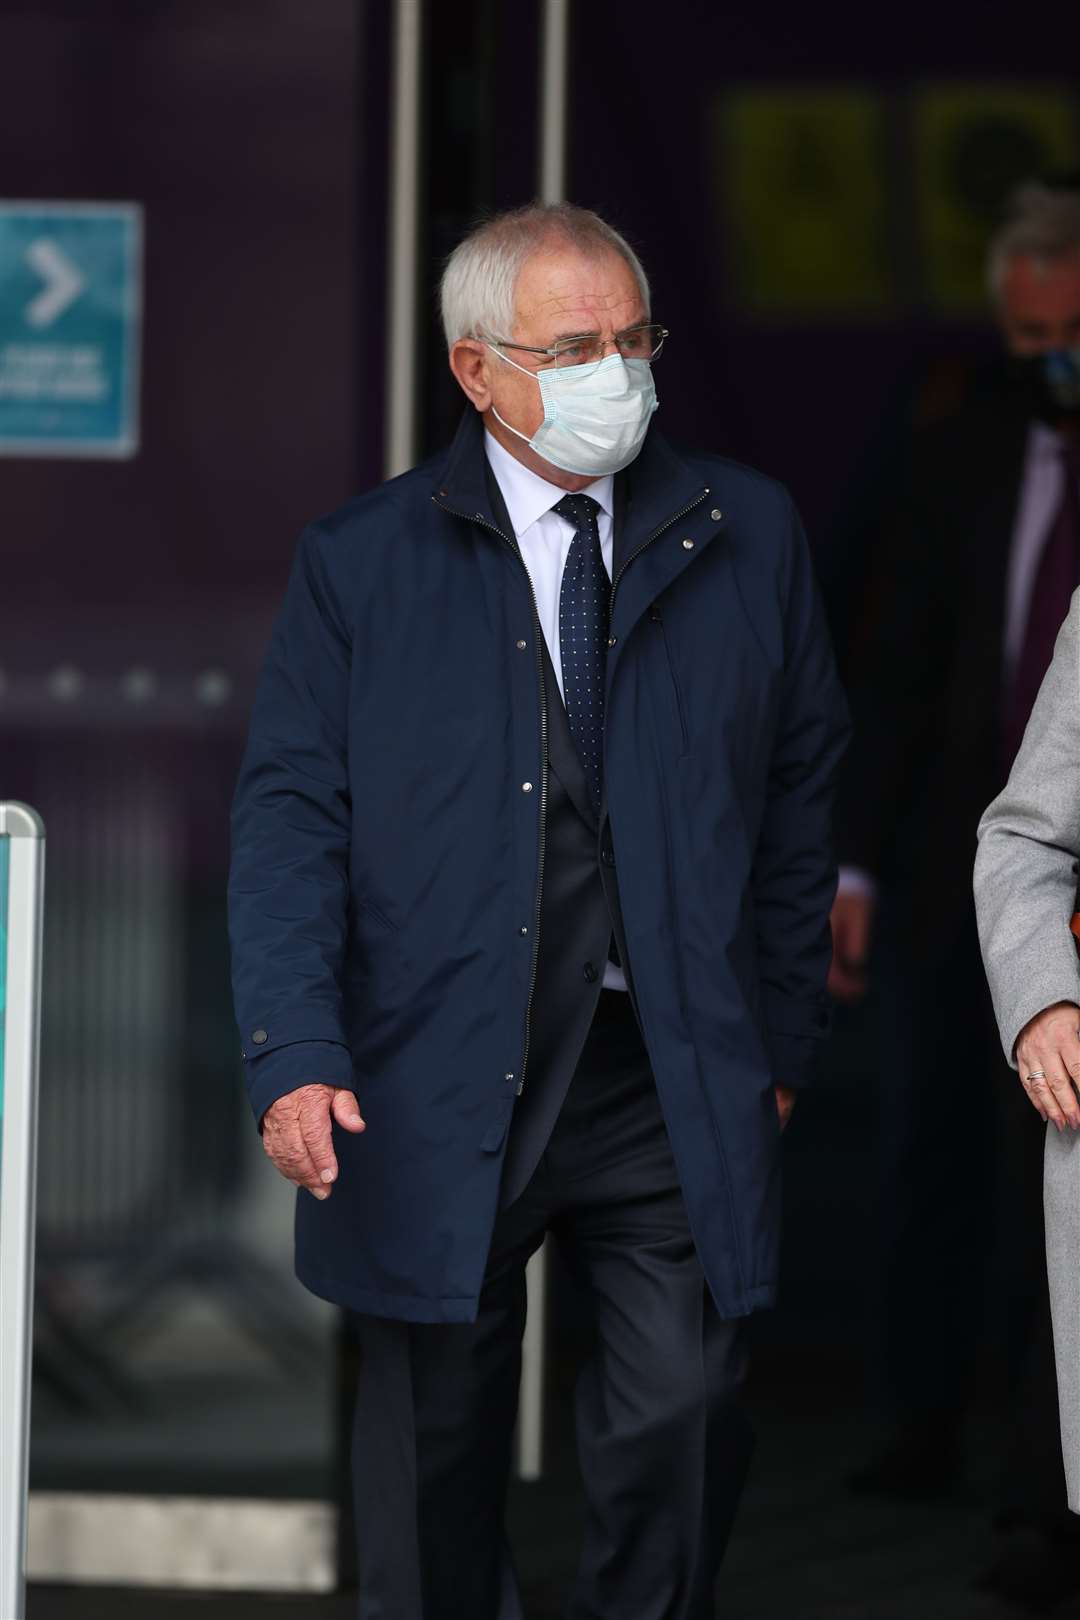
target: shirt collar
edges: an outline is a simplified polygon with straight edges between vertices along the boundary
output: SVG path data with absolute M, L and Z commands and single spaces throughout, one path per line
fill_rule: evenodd
M 520 462 L 485 429 L 484 436 L 485 451 L 500 488 L 515 535 L 519 537 L 564 497 L 567 492 L 539 476 Z M 590 495 L 611 518 L 614 508 L 614 476 L 609 474 L 594 481 L 581 492 Z

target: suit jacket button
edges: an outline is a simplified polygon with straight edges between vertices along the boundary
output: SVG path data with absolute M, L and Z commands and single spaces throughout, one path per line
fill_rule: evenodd
M 253 1043 L 257 1045 L 261 1045 L 266 1043 L 268 1039 L 268 1035 L 266 1031 L 260 1028 L 254 1031 L 251 1038 Z
M 597 970 L 595 966 L 592 962 L 588 962 L 583 966 L 584 977 L 587 982 L 591 983 L 595 982 L 598 976 Z

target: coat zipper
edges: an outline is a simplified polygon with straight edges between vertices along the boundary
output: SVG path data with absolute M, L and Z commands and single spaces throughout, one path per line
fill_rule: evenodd
M 668 519 L 657 528 L 632 552 L 625 558 L 612 582 L 609 600 L 609 627 L 613 611 L 616 588 L 630 562 L 635 558 L 657 538 L 694 510 L 709 495 L 710 490 L 706 487 L 689 505 Z
M 630 562 L 662 534 L 699 506 L 710 493 L 710 489 L 706 486 L 691 503 L 668 519 L 649 534 L 643 542 L 623 560 L 619 569 L 612 581 L 609 599 L 609 638 L 614 604 L 616 588 Z M 605 781 L 607 772 L 606 751 L 606 738 L 607 732 L 605 723 L 603 740 L 604 750 L 604 775 Z
M 507 545 L 525 572 L 532 604 L 541 723 L 541 791 L 537 878 L 534 906 L 533 949 L 526 1009 L 522 1065 L 516 1089 L 517 1097 L 523 1093 L 530 1041 L 530 1024 L 539 955 L 539 931 L 546 842 L 548 718 L 541 643 L 543 632 L 532 581 L 519 549 L 504 533 L 480 514 L 462 512 L 445 505 L 433 496 L 433 503 L 449 514 L 467 522 L 474 522 L 498 537 Z M 707 487 L 693 502 L 660 525 L 624 560 L 612 583 L 609 605 L 609 625 L 616 588 L 629 563 L 657 538 L 698 506 L 710 492 Z
M 543 633 L 532 581 L 519 549 L 504 533 L 479 514 L 470 514 L 449 508 L 433 497 L 434 503 L 449 514 L 469 522 L 475 522 L 504 541 L 518 561 L 526 575 L 532 604 L 541 725 L 541 794 L 539 816 L 540 824 L 533 927 L 533 947 L 526 1010 L 522 1062 L 515 1094 L 521 1097 L 524 1087 L 530 1040 L 530 1023 L 538 963 L 541 907 L 546 841 L 546 816 L 548 785 L 548 720 L 546 686 L 544 679 L 541 640 Z

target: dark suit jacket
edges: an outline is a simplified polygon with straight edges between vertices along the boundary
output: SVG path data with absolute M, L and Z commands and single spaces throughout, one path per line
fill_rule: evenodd
M 854 631 L 863 655 L 847 679 L 856 729 L 842 774 L 838 806 L 838 853 L 841 863 L 858 866 L 909 895 L 919 938 L 951 939 L 971 914 L 971 875 L 978 818 L 1004 781 L 1001 751 L 1002 659 L 1008 561 L 1022 477 L 1028 422 L 1004 389 L 987 381 L 960 411 L 914 437 L 907 460 L 891 486 L 880 489 L 877 520 L 864 533 L 875 554 Z
M 529 1080 L 515 1104 L 503 1167 L 501 1202 L 506 1206 L 522 1193 L 539 1161 L 564 1101 L 595 1012 L 613 933 L 628 981 L 632 987 L 605 791 L 598 816 L 591 803 L 584 767 L 577 751 L 547 645 L 542 634 L 540 641 L 546 709 L 547 775 L 546 833 L 537 967 L 530 1023 Z M 488 468 L 487 486 L 493 517 L 507 539 L 515 536 L 496 478 Z M 621 558 L 626 479 L 621 475 L 617 483 L 612 559 Z

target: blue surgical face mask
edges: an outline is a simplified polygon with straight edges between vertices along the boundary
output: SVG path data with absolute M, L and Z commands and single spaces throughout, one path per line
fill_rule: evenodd
M 1025 397 L 1032 413 L 1053 425 L 1080 417 L 1080 350 L 1057 350 L 1011 358 L 1009 364 L 1012 377 Z
M 544 419 L 530 439 L 504 420 L 492 406 L 496 419 L 553 466 L 576 475 L 596 478 L 619 471 L 635 459 L 642 446 L 653 411 L 658 407 L 650 363 L 643 360 L 626 360 L 618 353 L 598 361 L 571 366 L 546 368 L 533 372 L 513 361 L 491 344 L 487 345 L 508 364 L 537 380 L 544 409 Z

